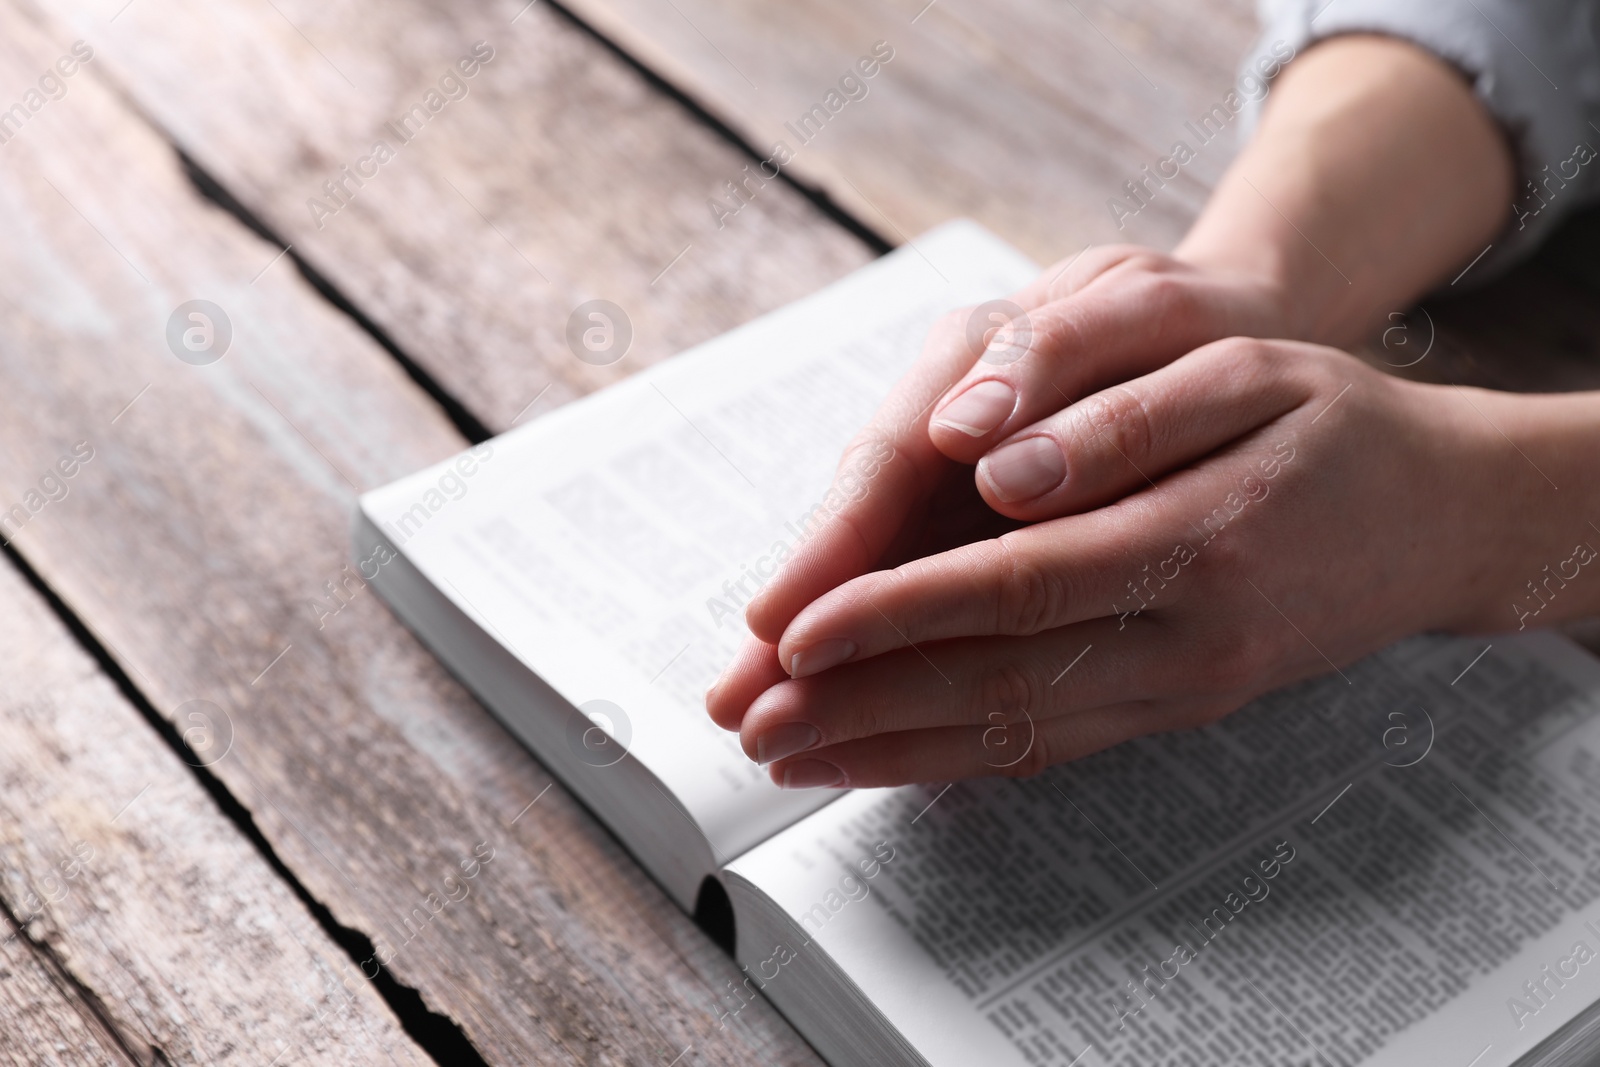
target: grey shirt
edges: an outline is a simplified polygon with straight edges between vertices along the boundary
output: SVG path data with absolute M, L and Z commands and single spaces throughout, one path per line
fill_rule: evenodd
M 1600 0 L 1257 0 L 1263 32 L 1246 63 L 1249 70 L 1277 44 L 1280 56 L 1285 44 L 1297 53 L 1319 40 L 1346 33 L 1378 33 L 1413 42 L 1461 69 L 1486 107 L 1506 132 L 1517 155 L 1519 173 L 1507 224 L 1472 274 L 1481 283 L 1529 254 L 1564 216 L 1600 198 Z M 1259 115 L 1259 104 L 1248 117 L 1247 131 Z

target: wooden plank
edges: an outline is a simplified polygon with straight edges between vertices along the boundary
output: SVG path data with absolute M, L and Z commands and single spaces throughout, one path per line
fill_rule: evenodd
M 782 143 L 795 153 L 791 170 L 899 241 L 958 214 L 976 218 L 1043 262 L 1073 254 L 1087 244 L 1129 241 L 1165 247 L 1176 242 L 1235 150 L 1232 129 L 1215 138 L 1121 230 L 1105 204 L 1181 140 L 1198 145 L 1183 123 L 1197 120 L 1234 87 L 1235 68 L 1256 29 L 1248 0 L 1142 3 L 1125 0 L 1078 0 L 1063 4 L 1024 0 L 826 0 L 754 4 L 730 0 L 567 0 L 574 10 L 687 91 L 759 147 Z M 844 105 L 819 134 L 802 144 L 797 120 L 825 97 L 878 40 L 893 48 L 893 59 L 866 86 L 866 97 Z
M 70 989 L 63 989 L 51 967 L 15 931 L 8 922 L 0 918 L 0 1020 L 0 1063 L 24 1067 L 78 1067 L 91 1064 L 112 1067 L 133 1067 L 135 1061 L 128 1057 L 90 1007 Z
M 417 0 L 375 5 L 349 0 L 138 0 L 110 23 L 117 6 L 98 0 L 33 5 L 75 27 L 148 114 L 191 155 L 491 427 L 504 430 L 548 386 L 540 411 L 802 296 L 870 259 L 873 253 L 784 183 L 771 184 L 736 218 L 720 229 L 707 201 L 726 181 L 740 178 L 749 158 L 548 6 L 512 0 L 446 5 Z M 633 340 L 622 361 L 597 367 L 574 357 L 567 340 L 568 321 L 579 304 L 602 297 L 625 309 Z M 449 87 L 464 98 L 434 97 L 444 107 L 407 143 L 393 126 L 482 41 L 494 57 Z M 337 206 L 323 185 L 371 154 L 380 139 L 396 153 L 359 187 L 346 179 L 352 198 L 334 214 L 312 213 L 309 201 Z
M 555 373 L 559 379 L 535 411 L 806 290 L 860 261 L 863 251 L 773 182 L 714 230 L 707 201 L 736 206 L 720 183 L 746 163 L 559 16 L 516 0 L 459 5 L 445 13 L 410 2 L 374 12 L 349 4 L 206 4 L 198 0 L 143 0 L 109 25 L 95 0 L 74 0 L 77 23 L 103 34 L 102 56 L 137 99 L 253 209 L 286 234 L 493 430 L 510 425 Z M 1198 142 L 1186 126 L 1225 98 L 1255 25 L 1246 0 L 1134 7 L 1102 0 L 1060 5 L 1027 0 L 880 0 L 749 5 L 719 0 L 574 0 L 571 6 L 761 148 L 780 140 L 797 152 L 787 167 L 895 240 L 960 213 L 977 217 L 1043 261 L 1074 253 L 1091 241 L 1176 242 L 1233 154 L 1237 125 L 1212 140 L 1125 230 L 1114 227 L 1105 201 L 1179 139 Z M 408 104 L 451 48 L 461 51 L 475 32 L 502 49 L 458 100 L 319 231 L 303 201 Z M 1482 367 L 1513 338 L 1549 335 L 1550 307 L 1572 330 L 1551 338 L 1558 350 L 1600 347 L 1600 330 L 1571 286 L 1507 283 L 1477 297 L 1455 333 Z M 626 305 L 640 334 L 632 354 L 612 368 L 593 368 L 567 357 L 561 319 L 580 298 L 603 292 Z M 895 56 L 821 134 L 802 147 L 791 127 L 879 39 Z M 450 217 L 448 238 L 431 222 L 441 210 L 466 212 L 464 172 L 508 215 Z M 572 294 L 567 304 L 536 283 L 505 237 Z M 695 246 L 653 286 L 656 264 Z M 662 245 L 663 219 L 690 227 Z M 1499 380 L 1515 382 L 1524 359 L 1517 355 Z M 461 250 L 491 257 L 469 270 Z
M 100 640 L 160 714 L 178 721 L 190 700 L 216 703 L 231 726 L 234 744 L 208 770 L 238 799 L 287 868 L 345 925 L 377 941 L 393 977 L 456 1022 L 491 1063 L 668 1062 L 692 1046 L 696 1064 L 816 1064 L 815 1055 L 764 1005 L 719 1032 L 715 1005 L 739 970 L 676 910 L 579 807 L 550 780 L 365 590 L 346 563 L 355 488 L 377 485 L 462 448 L 464 441 L 391 359 L 291 272 L 267 268 L 277 251 L 198 202 L 166 143 L 133 117 L 90 63 L 2 149 L 0 207 L 14 228 L 0 259 L 0 502 L 36 503 L 12 543 Z M 165 336 L 173 310 L 195 297 L 217 302 L 233 324 L 231 345 L 219 361 L 199 366 L 177 359 Z M 9 7 L 0 7 L 0 85 L 28 84 L 70 45 Z M 60 500 L 27 496 L 76 441 L 95 447 Z M 461 864 L 491 849 L 463 898 L 433 909 L 429 901 L 462 888 Z
M 39 991 L 15 995 L 1 1010 L 0 1047 L 23 1061 L 55 1046 L 102 1039 L 101 1061 L 175 1064 L 428 1063 L 379 996 L 363 981 L 337 1012 L 325 1002 L 352 964 L 232 823 L 225 818 L 189 772 L 9 565 L 0 568 L 0 735 L 0 905 L 6 957 L 22 975 L 43 973 L 74 1011 L 44 1012 Z
M 1122 229 L 1115 225 L 1105 202 L 1182 140 L 1194 147 L 1201 141 L 1189 127 L 1235 88 L 1237 68 L 1257 29 L 1248 0 L 1136 3 L 1125 0 L 935 0 L 824 0 L 755 4 L 727 0 L 566 0 L 581 15 L 655 67 L 758 146 L 782 142 L 796 151 L 790 172 L 821 187 L 859 216 L 901 240 L 951 216 L 972 215 L 1043 262 L 1075 254 L 1089 243 L 1130 242 L 1166 248 L 1176 244 L 1234 153 L 1239 121 L 1210 143 Z M 1600 315 L 1589 292 L 1540 262 L 1463 301 L 1434 303 L 1440 342 L 1424 375 L 1511 389 L 1593 387 L 1600 343 Z M 794 125 L 878 39 L 894 48 L 894 57 L 868 85 L 866 98 L 847 104 L 812 141 L 801 146 Z M 1391 365 L 1411 359 L 1428 324 L 1417 315 L 1412 348 L 1374 360 Z M 1572 251 L 1591 246 L 1597 225 L 1574 222 Z

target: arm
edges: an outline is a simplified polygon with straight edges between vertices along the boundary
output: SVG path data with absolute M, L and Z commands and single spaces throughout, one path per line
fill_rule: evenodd
M 966 317 L 954 314 L 934 330 L 924 355 L 847 454 L 891 455 L 860 495 L 750 604 L 746 619 L 761 644 L 746 648 L 729 672 L 747 684 L 725 690 L 734 704 L 710 702 L 715 716 L 736 718 L 745 689 L 783 676 L 769 651 L 801 608 L 840 583 L 900 559 L 896 553 L 954 483 L 974 484 L 967 469 L 1001 442 L 1085 395 L 1151 371 L 1211 341 L 1235 335 L 1343 342 L 1362 336 L 1388 312 L 1405 309 L 1425 288 L 1470 262 L 1504 217 L 1513 167 L 1503 141 L 1467 85 L 1451 68 L 1416 47 L 1377 37 L 1343 37 L 1319 44 L 1289 66 L 1276 83 L 1261 129 L 1173 257 L 1126 245 L 1092 249 L 1070 265 L 1053 266 L 1014 298 L 1027 313 L 1029 347 L 1020 360 L 991 360 L 970 346 Z M 976 489 L 992 504 L 998 499 L 994 482 L 981 467 Z M 1058 468 L 1022 470 L 1024 481 L 1048 481 Z M 991 343 L 1002 348 L 1013 331 L 1002 330 Z
M 1257 134 L 1229 171 L 1174 256 L 1197 265 L 1257 275 L 1288 295 L 1289 336 L 1342 346 L 1366 338 L 1388 312 L 1401 311 L 1483 251 L 1509 218 L 1514 168 L 1506 140 L 1458 71 L 1413 45 L 1377 36 L 1345 36 L 1322 42 L 1291 64 L 1276 83 Z
M 1317 46 L 1284 75 L 1257 142 L 1240 160 L 1174 258 L 1121 249 L 1018 294 L 1041 328 L 1021 361 L 977 364 L 955 344 L 929 343 L 940 372 L 908 377 L 871 430 L 902 447 L 863 502 L 816 542 L 750 611 L 755 640 L 707 696 L 710 712 L 786 785 L 878 785 L 1036 771 L 1147 732 L 1205 724 L 1270 688 L 1347 663 L 1403 635 L 1431 629 L 1486 633 L 1552 623 L 1600 610 L 1600 476 L 1588 461 L 1600 444 L 1600 396 L 1526 397 L 1396 381 L 1333 349 L 1276 341 L 1229 340 L 1167 355 L 1163 346 L 1242 322 L 1327 339 L 1358 337 L 1369 323 L 1465 265 L 1491 236 L 1509 195 L 1510 155 L 1451 68 L 1387 39 L 1347 38 Z M 1031 526 L 899 563 L 885 556 L 907 514 L 926 514 L 932 485 L 982 455 L 975 487 L 994 511 Z M 952 436 L 937 422 L 965 386 L 1000 381 L 1017 399 L 993 431 Z M 996 461 L 1017 444 L 1058 473 L 1051 485 L 1000 487 L 1028 463 Z M 1076 404 L 1036 399 L 1067 382 Z

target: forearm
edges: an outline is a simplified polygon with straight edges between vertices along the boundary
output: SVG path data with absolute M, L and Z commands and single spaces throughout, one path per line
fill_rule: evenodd
M 1463 79 L 1449 66 L 1413 45 L 1377 36 L 1345 36 L 1322 42 L 1297 59 L 1278 77 L 1257 134 L 1225 176 L 1176 254 L 1177 258 L 1269 280 L 1285 295 L 1285 317 L 1298 338 L 1344 346 L 1367 336 L 1390 312 L 1402 310 L 1481 252 L 1506 221 L 1515 165 L 1503 136 Z

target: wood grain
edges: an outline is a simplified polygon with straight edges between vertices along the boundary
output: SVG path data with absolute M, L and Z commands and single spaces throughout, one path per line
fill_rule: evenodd
M 786 4 L 709 0 L 567 0 L 571 7 L 687 91 L 759 147 L 781 141 L 797 151 L 790 173 L 820 186 L 857 215 L 901 241 L 950 216 L 972 215 L 1044 263 L 1075 254 L 1089 243 L 1130 242 L 1166 248 L 1176 244 L 1234 154 L 1241 119 L 1203 146 L 1186 126 L 1224 100 L 1257 27 L 1248 0 L 1136 3 L 1125 0 L 935 0 L 803 0 Z M 1592 279 L 1588 292 L 1540 261 L 1468 299 L 1434 302 L 1440 344 L 1431 357 L 1439 378 L 1513 389 L 1592 387 L 1600 336 Z M 802 148 L 792 126 L 877 39 L 896 50 L 861 101 L 850 103 Z M 1180 140 L 1200 149 L 1196 158 L 1121 229 L 1105 203 Z M 1592 216 L 1571 222 L 1567 258 L 1589 263 L 1599 225 Z M 1379 352 L 1379 365 L 1405 362 L 1417 351 L 1416 343 L 1402 354 Z M 1429 330 L 1418 314 L 1413 343 Z
M 866 252 L 779 183 L 767 183 L 718 230 L 707 204 L 735 205 L 722 182 L 745 177 L 746 160 L 548 6 L 493 0 L 447 6 L 416 0 L 372 10 L 349 1 L 260 3 L 140 0 L 112 23 L 101 0 L 51 5 L 99 41 L 101 59 L 144 110 L 332 280 L 494 431 L 809 290 L 864 260 Z M 1256 29 L 1246 0 L 1134 6 L 1109 0 L 1046 4 L 1033 0 L 884 0 L 743 4 L 722 0 L 573 0 L 569 6 L 763 150 L 780 140 L 797 152 L 787 168 L 896 242 L 955 215 L 973 215 L 1042 261 L 1075 254 L 1090 242 L 1175 243 L 1234 153 L 1239 118 L 1121 229 L 1105 203 L 1179 139 L 1199 144 L 1187 126 L 1236 88 L 1236 68 Z M 316 228 L 305 205 L 325 180 L 358 158 L 454 57 L 482 38 L 498 56 L 340 212 Z M 1517 337 L 1544 337 L 1551 317 L 1505 286 L 1480 296 L 1456 333 L 1481 364 Z M 629 356 L 610 367 L 590 367 L 569 355 L 565 320 L 577 302 L 600 295 L 620 302 L 638 333 Z M 895 56 L 815 139 L 802 146 L 790 125 L 881 39 Z M 1537 303 L 1572 321 L 1583 305 L 1560 285 L 1542 288 Z M 1587 321 L 1556 342 L 1594 347 L 1600 336 Z
M 0 1009 L 0 1053 L 25 1063 L 59 1043 L 103 1045 L 99 1061 L 206 1065 L 380 1062 L 421 1065 L 428 1062 L 367 982 L 337 1012 L 319 1006 L 350 968 L 350 961 L 195 781 L 190 773 L 8 564 L 0 569 L 0 735 L 0 898 L 7 957 L 21 973 L 41 972 L 73 1007 L 68 1013 L 27 1010 L 37 991 Z M 92 1057 L 75 1050 L 66 1061 L 83 1062 Z M 210 725 L 196 720 L 180 724 L 193 731 Z
M 1247 0 L 1218 0 L 1202 4 L 1082 0 L 1061 4 L 1024 0 L 825 0 L 752 4 L 729 0 L 569 0 L 571 7 L 678 84 L 758 146 L 781 141 L 796 152 L 792 173 L 821 187 L 863 219 L 901 240 L 953 216 L 971 215 L 1044 263 L 1073 254 L 1090 242 L 1130 241 L 1164 247 L 1176 242 L 1235 150 L 1231 130 L 1201 148 L 1196 159 L 1121 230 L 1105 203 L 1182 139 L 1197 147 L 1183 122 L 1198 119 L 1233 88 L 1236 67 L 1256 28 Z M 894 48 L 894 58 L 870 84 L 865 98 L 847 105 L 805 146 L 786 125 L 816 104 L 878 39 Z
M 335 615 L 329 584 L 344 582 L 354 493 L 457 451 L 465 442 L 392 360 L 291 272 L 265 268 L 277 252 L 196 199 L 168 146 L 101 82 L 93 64 L 1 150 L 0 207 L 15 229 L 0 254 L 0 502 L 24 501 L 65 451 L 86 440 L 96 449 L 63 499 L 43 505 L 16 534 L 14 546 L 94 632 L 159 713 L 178 720 L 187 701 L 213 701 L 232 723 L 233 746 L 208 768 L 246 808 L 278 857 L 339 922 L 376 940 L 397 980 L 420 991 L 424 1004 L 456 1021 L 491 1063 L 668 1063 L 691 1047 L 696 1064 L 816 1064 L 815 1055 L 763 1004 L 718 1032 L 716 998 L 738 969 L 678 912 L 575 803 L 530 759 L 357 582 Z M 194 297 L 217 302 L 233 322 L 233 343 L 219 362 L 196 367 L 175 358 L 163 335 L 174 308 Z M 68 45 L 9 7 L 0 7 L 0 72 L 6 84 L 26 84 Z M 433 909 L 478 849 L 494 850 L 459 901 Z
M 89 1065 L 112 1067 L 131 1067 L 135 1064 L 88 1006 L 69 989 L 63 989 L 48 963 L 24 940 L 15 935 L 15 928 L 0 918 L 0 1018 L 5 1021 L 0 1033 L 0 1063 L 23 1067 L 83 1067 Z
M 601 45 L 543 5 L 511 0 L 464 4 L 414 0 L 376 5 L 345 0 L 139 0 L 113 21 L 107 0 L 36 4 L 92 42 L 100 63 L 174 140 L 488 424 L 504 430 L 549 386 L 536 411 L 599 386 L 812 291 L 872 258 L 873 253 L 785 184 L 769 184 L 738 217 L 719 229 L 706 201 L 725 181 L 739 177 L 749 158 Z M 598 297 L 619 304 L 632 322 L 633 343 L 620 363 L 594 367 L 574 357 L 565 336 L 577 305 Z M 474 77 L 457 81 L 465 98 L 448 100 L 408 144 L 391 127 L 481 41 L 494 53 Z M 365 184 L 345 183 L 353 198 L 334 215 L 313 217 L 308 201 L 332 202 L 323 185 L 368 155 L 380 139 L 396 152 Z

